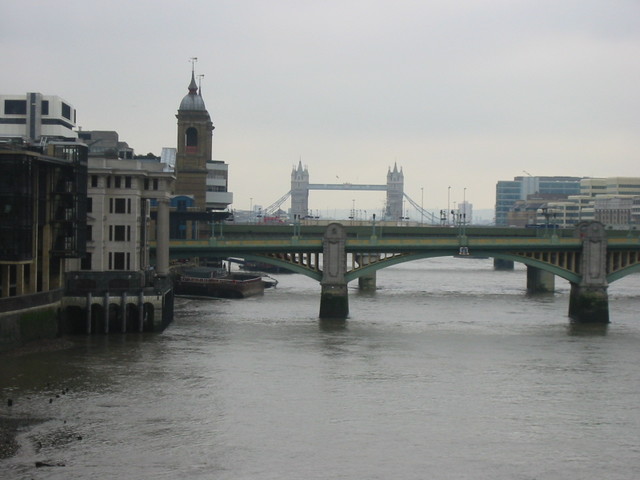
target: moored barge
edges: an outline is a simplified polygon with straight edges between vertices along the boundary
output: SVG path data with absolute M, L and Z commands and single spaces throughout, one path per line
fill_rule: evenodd
M 224 298 L 243 298 L 263 294 L 265 287 L 261 276 L 252 274 L 235 272 L 228 272 L 223 269 L 201 267 L 186 270 L 177 274 L 174 283 L 174 290 L 176 295 L 201 296 Z

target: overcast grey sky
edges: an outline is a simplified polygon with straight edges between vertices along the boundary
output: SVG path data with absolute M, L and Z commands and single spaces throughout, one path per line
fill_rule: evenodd
M 0 91 L 10 95 L 32 91 L 62 96 L 78 109 L 78 124 L 85 130 L 116 130 L 140 155 L 176 145 L 176 111 L 190 81 L 190 57 L 199 57 L 195 72 L 203 75 L 203 98 L 215 124 L 213 157 L 228 162 L 235 208 L 246 209 L 250 203 L 267 206 L 289 190 L 291 169 L 300 159 L 309 169 L 312 183 L 385 183 L 387 169 L 396 162 L 405 172 L 405 192 L 426 207 L 445 208 L 450 185 L 452 201 L 462 201 L 463 191 L 476 208 L 494 208 L 496 180 L 525 175 L 640 176 L 640 1 L 636 0 L 387 0 L 193 0 L 186 2 L 125 0 L 24 0 L 0 5 L 0 45 L 3 55 Z M 382 193 L 311 192 L 310 207 L 319 210 L 355 207 L 373 212 L 382 208 Z

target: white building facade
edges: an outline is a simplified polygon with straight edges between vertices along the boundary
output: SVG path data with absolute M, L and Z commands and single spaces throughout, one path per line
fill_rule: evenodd
M 104 271 L 133 271 L 146 270 L 150 267 L 149 260 L 149 241 L 155 238 L 151 226 L 151 212 L 158 202 L 169 201 L 174 185 L 175 177 L 172 172 L 166 172 L 164 164 L 137 160 L 99 159 L 93 158 L 89 160 L 88 184 L 87 257 L 82 261 L 81 270 Z

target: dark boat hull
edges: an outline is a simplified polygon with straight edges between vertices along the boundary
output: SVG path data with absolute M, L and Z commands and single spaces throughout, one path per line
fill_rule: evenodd
M 212 278 L 205 278 L 191 277 L 184 275 L 180 276 L 176 281 L 174 285 L 174 290 L 177 295 L 204 296 L 222 298 L 245 298 L 264 293 L 264 284 L 261 277 L 250 275 L 232 274 L 224 277 Z

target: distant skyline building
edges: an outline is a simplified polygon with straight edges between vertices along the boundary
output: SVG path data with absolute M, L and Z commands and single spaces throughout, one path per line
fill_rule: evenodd
M 134 149 L 130 147 L 127 143 L 119 141 L 119 134 L 115 131 L 85 131 L 81 130 L 77 132 L 79 140 L 87 145 L 89 149 L 89 157 L 115 158 L 124 159 L 133 159 L 134 155 Z
M 580 194 L 580 182 L 583 177 L 556 176 L 527 177 L 519 176 L 510 181 L 498 181 L 496 187 L 495 225 L 500 226 L 509 226 L 508 219 L 509 213 L 519 200 L 524 201 L 530 196 L 543 195 L 551 195 L 558 199 Z
M 579 183 L 579 194 L 567 195 L 559 192 L 557 188 L 549 193 L 540 193 L 528 194 L 526 199 L 519 199 L 511 206 L 506 214 L 507 219 L 503 225 L 520 226 L 535 224 L 541 225 L 546 224 L 562 227 L 569 227 L 583 221 L 598 221 L 611 228 L 629 228 L 633 225 L 640 225 L 640 177 L 611 177 L 607 178 L 582 178 Z M 504 191 L 506 185 L 513 188 L 513 182 L 498 182 L 498 187 L 502 186 Z

